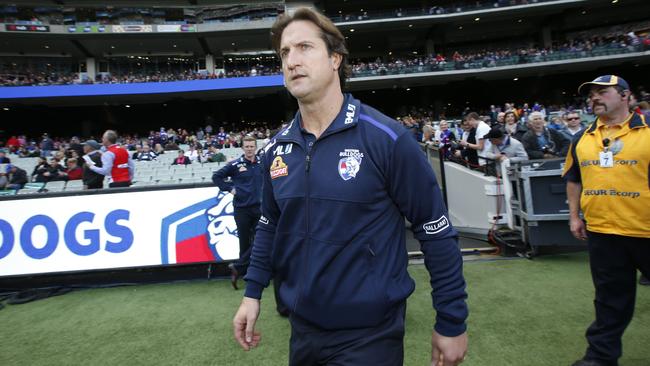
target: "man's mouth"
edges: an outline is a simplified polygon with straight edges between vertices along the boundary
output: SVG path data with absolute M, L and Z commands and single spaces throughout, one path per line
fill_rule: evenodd
M 292 82 L 293 81 L 301 78 L 306 77 L 306 75 L 298 74 L 291 77 Z

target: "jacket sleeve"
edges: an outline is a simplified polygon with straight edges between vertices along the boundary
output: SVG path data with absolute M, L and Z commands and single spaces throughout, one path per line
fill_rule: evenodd
M 217 171 L 213 173 L 212 180 L 214 184 L 218 186 L 221 191 L 230 192 L 233 188 L 233 184 L 225 182 L 225 179 L 232 176 L 234 172 L 234 167 L 230 162 L 223 167 Z M 186 157 L 187 161 L 190 159 Z
M 551 134 L 553 138 L 556 142 L 557 150 L 557 154 L 562 157 L 565 157 L 568 153 L 571 141 L 565 134 L 555 130 L 551 130 Z
M 524 147 L 524 148 L 530 159 L 541 159 L 544 157 L 544 153 L 539 148 L 534 135 L 529 132 L 524 134 L 521 141 Z
M 425 257 L 425 264 L 431 279 L 433 305 L 436 311 L 435 331 L 444 336 L 457 336 L 466 331 L 466 319 L 468 315 L 468 308 L 466 302 L 465 282 L 462 270 L 463 263 L 458 244 L 457 233 L 451 224 L 443 201 L 441 192 L 432 169 L 416 142 L 407 133 L 403 133 L 394 144 L 388 170 L 389 193 L 401 212 L 412 224 L 412 229 L 420 244 Z
M 514 150 L 515 156 L 509 158 L 511 162 L 519 162 L 524 161 L 529 159 L 528 155 L 522 144 L 517 142 L 513 143 L 511 142 L 512 145 L 514 145 Z
M 267 173 L 269 164 L 265 163 L 262 166 L 263 177 L 262 182 L 261 216 L 256 229 L 256 233 L 252 247 L 250 264 L 244 279 L 246 280 L 246 288 L 244 296 L 251 298 L 260 299 L 264 288 L 268 286 L 272 276 L 271 255 L 273 247 L 277 223 L 280 216 L 280 210 L 275 200 L 270 175 Z M 263 159 L 266 163 L 269 159 Z

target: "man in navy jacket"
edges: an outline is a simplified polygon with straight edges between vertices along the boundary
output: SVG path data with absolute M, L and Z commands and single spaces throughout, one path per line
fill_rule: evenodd
M 212 177 L 214 184 L 218 186 L 221 191 L 231 192 L 233 196 L 234 215 L 236 223 L 240 245 L 239 260 L 229 266 L 232 272 L 231 278 L 232 286 L 237 290 L 237 277 L 246 272 L 250 256 L 250 247 L 252 243 L 255 231 L 255 227 L 260 217 L 260 208 L 262 177 L 262 169 L 256 154 L 256 139 L 251 136 L 247 136 L 243 138 L 244 154 L 239 158 L 227 163 L 224 167 L 214 173 Z M 231 178 L 231 182 L 227 182 L 226 178 Z
M 313 10 L 301 8 L 292 15 L 280 18 L 271 29 L 272 44 L 282 61 L 285 86 L 298 101 L 299 110 L 293 121 L 266 146 L 263 161 L 262 216 L 259 221 L 246 281 L 245 297 L 233 321 L 235 338 L 245 350 L 258 345 L 261 335 L 253 330 L 259 314 L 261 294 L 273 275 L 281 278 L 280 297 L 289 307 L 292 330 L 289 360 L 291 365 L 339 364 L 344 365 L 401 365 L 403 361 L 403 342 L 406 299 L 416 286 L 407 271 L 408 259 L 405 244 L 405 216 L 410 222 L 423 250 L 433 289 L 433 303 L 437 313 L 432 335 L 432 364 L 457 365 L 463 361 L 467 347 L 466 324 L 468 313 L 461 255 L 457 243 L 457 234 L 449 221 L 435 177 L 419 146 L 409 133 L 396 122 L 341 91 L 349 71 L 344 37 L 328 19 Z

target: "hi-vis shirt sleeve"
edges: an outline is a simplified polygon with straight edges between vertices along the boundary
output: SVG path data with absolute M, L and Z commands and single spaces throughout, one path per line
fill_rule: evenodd
M 264 288 L 268 286 L 272 276 L 271 257 L 274 241 L 276 229 L 276 225 L 280 215 L 280 210 L 275 200 L 269 170 L 270 164 L 268 163 L 269 159 L 265 156 L 262 166 L 263 177 L 262 184 L 261 216 L 256 229 L 256 233 L 252 247 L 250 264 L 245 277 L 246 284 L 245 297 L 260 299 Z
M 562 177 L 568 181 L 577 183 L 581 183 L 581 175 L 579 166 L 579 162 L 576 151 L 576 147 L 580 140 L 582 136 L 583 130 L 580 134 L 574 138 L 569 148 L 569 151 L 566 157 L 564 168 L 562 175 Z
M 413 231 L 420 244 L 425 257 L 425 264 L 431 279 L 433 305 L 437 312 L 435 329 L 440 335 L 452 337 L 462 334 L 466 329 L 465 319 L 469 316 L 466 301 L 465 282 L 462 271 L 462 259 L 457 240 L 457 233 L 450 223 L 447 211 L 444 205 L 441 192 L 432 169 L 418 145 L 408 133 L 403 133 L 395 142 L 388 172 L 389 191 L 392 198 L 402 213 L 412 224 Z

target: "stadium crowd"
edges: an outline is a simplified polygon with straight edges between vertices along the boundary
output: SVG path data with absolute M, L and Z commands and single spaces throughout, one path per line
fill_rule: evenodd
M 62 7 L 39 7 L 5 6 L 0 9 L 0 23 L 40 25 L 120 25 L 183 24 L 187 25 L 220 22 L 236 22 L 272 19 L 284 12 L 284 4 L 279 3 L 270 3 L 202 6 L 184 9 L 158 7 L 154 8 L 142 7 L 96 7 L 93 12 L 86 8 L 78 8 L 70 6 Z M 387 11 L 377 10 L 339 13 L 329 15 L 333 21 L 352 21 L 400 17 L 450 14 L 511 6 L 533 4 L 550 0 L 476 0 L 474 1 L 447 1 L 417 8 L 404 8 L 400 7 Z
M 632 52 L 650 49 L 650 37 L 637 35 L 633 32 L 615 34 L 597 35 L 586 38 L 577 38 L 564 42 L 557 42 L 551 47 L 529 47 L 475 50 L 467 52 L 456 51 L 446 54 L 441 53 L 417 57 L 399 57 L 377 58 L 371 61 L 365 60 L 357 60 L 352 62 L 353 77 L 374 76 L 405 73 L 428 72 L 485 68 L 507 65 L 534 63 L 570 58 L 594 57 L 604 54 Z M 0 86 L 12 86 L 123 83 L 159 82 L 244 77 L 281 74 L 281 69 L 278 63 L 253 63 L 249 66 L 226 67 L 224 71 L 212 74 L 191 69 L 180 70 L 175 72 L 164 70 L 156 65 L 122 72 L 100 73 L 95 80 L 79 77 L 78 73 L 52 71 L 44 67 L 39 68 L 22 66 L 14 62 L 0 64 Z
M 19 189 L 29 182 L 43 182 L 79 180 L 83 178 L 83 169 L 86 164 L 85 157 L 88 153 L 84 145 L 89 145 L 94 150 L 102 150 L 101 146 L 92 135 L 84 143 L 77 137 L 66 138 L 52 137 L 46 132 L 38 139 L 22 135 L 9 137 L 6 141 L 0 141 L 0 178 L 0 188 Z M 259 140 L 267 140 L 272 132 L 261 123 L 262 127 L 251 127 L 238 131 L 226 132 L 224 127 L 219 127 L 217 131 L 209 124 L 192 132 L 181 128 L 177 129 L 161 127 L 159 131 L 149 131 L 148 135 L 126 134 L 120 137 L 118 143 L 129 151 L 132 160 L 143 162 L 157 160 L 160 155 L 167 153 L 178 154 L 178 158 L 172 161 L 173 165 L 180 164 L 184 165 L 202 163 L 225 162 L 227 158 L 220 150 L 240 147 L 245 136 L 252 136 Z M 25 173 L 26 179 L 16 183 L 11 180 L 17 174 L 10 171 L 17 168 L 20 176 L 21 169 L 14 165 L 16 158 L 37 158 L 38 160 L 32 171 Z M 187 151 L 183 150 L 180 146 L 187 146 Z
M 357 12 L 344 12 L 340 11 L 338 15 L 330 16 L 332 20 L 341 22 L 354 21 L 359 21 L 375 19 L 396 18 L 405 17 L 450 14 L 512 6 L 532 4 L 543 2 L 549 0 L 488 0 L 486 1 L 459 1 L 449 2 L 448 4 L 440 5 L 441 2 L 436 2 L 436 5 L 427 6 L 423 6 L 419 8 L 404 8 L 400 7 L 389 11 L 369 11 L 362 9 Z

